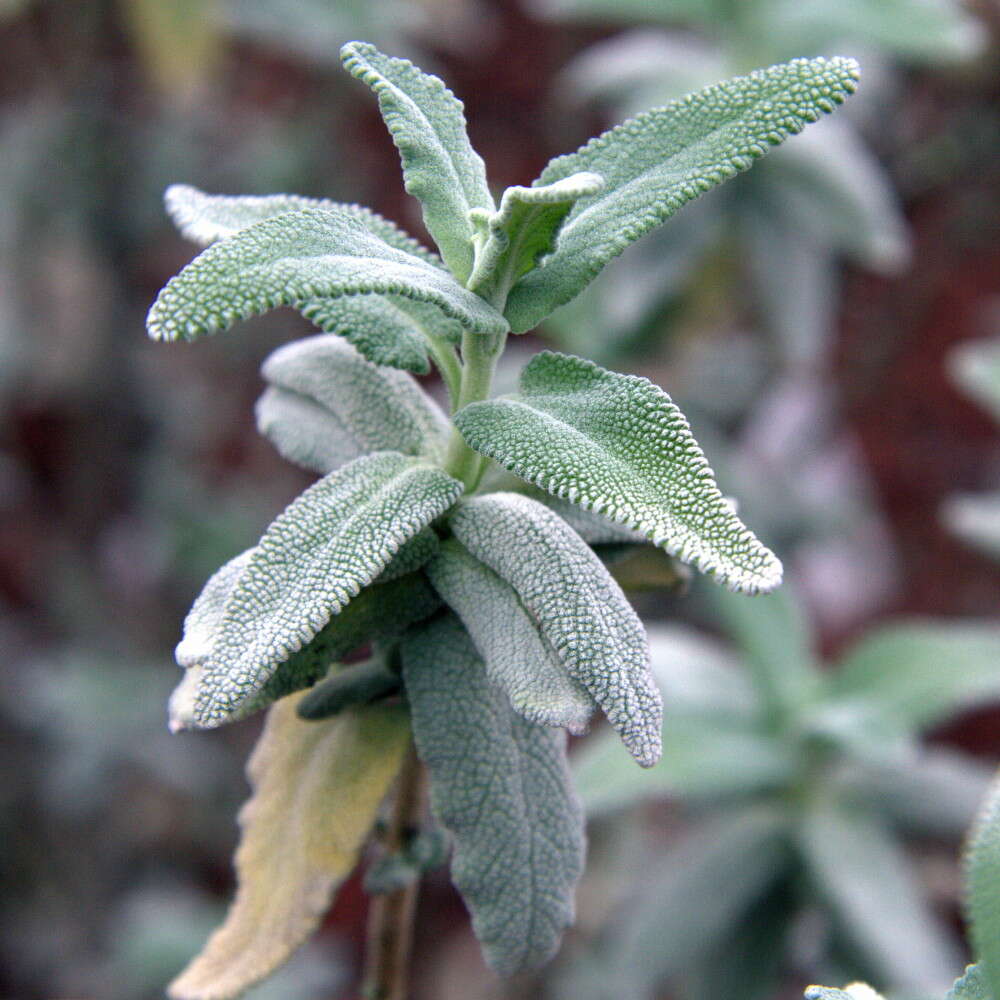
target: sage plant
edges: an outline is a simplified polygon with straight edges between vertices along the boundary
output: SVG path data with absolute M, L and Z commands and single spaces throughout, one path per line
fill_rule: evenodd
M 573 917 L 573 890 L 584 863 L 583 814 L 567 775 L 565 732 L 581 733 L 601 710 L 639 766 L 650 767 L 659 759 L 662 709 L 643 625 L 593 547 L 602 543 L 657 546 L 737 592 L 768 592 L 781 582 L 781 563 L 737 517 L 677 406 L 645 378 L 610 372 L 582 358 L 542 351 L 525 366 L 516 395 L 491 400 L 491 379 L 508 334 L 527 332 L 580 292 L 626 246 L 844 100 L 855 88 L 857 65 L 846 58 L 796 60 L 733 79 L 636 117 L 551 162 L 530 187 L 511 186 L 494 202 L 482 161 L 468 141 L 462 105 L 439 79 L 356 41 L 341 51 L 346 69 L 372 89 L 401 157 L 406 190 L 419 199 L 439 256 L 366 207 L 291 196 L 219 198 L 181 185 L 167 190 L 167 208 L 185 235 L 209 247 L 165 286 L 148 314 L 148 332 L 158 340 L 196 339 L 278 306 L 292 306 L 325 332 L 277 350 L 262 367 L 268 386 L 257 407 L 258 426 L 284 456 L 322 476 L 268 526 L 257 545 L 228 562 L 208 582 L 186 619 L 176 658 L 186 673 L 169 705 L 172 728 L 213 728 L 273 704 L 248 768 L 254 795 L 241 813 L 242 840 L 235 857 L 239 887 L 227 920 L 170 990 L 175 998 L 231 997 L 281 964 L 318 923 L 336 888 L 353 869 L 388 792 L 395 786 L 380 859 L 367 880 L 377 895 L 368 986 L 370 996 L 402 996 L 401 964 L 418 873 L 441 853 L 421 827 L 423 774 L 429 774 L 431 812 L 452 842 L 451 874 L 490 966 L 505 976 L 547 961 Z M 435 364 L 448 390 L 451 411 L 446 415 L 414 380 Z M 363 648 L 369 658 L 345 667 L 345 658 Z

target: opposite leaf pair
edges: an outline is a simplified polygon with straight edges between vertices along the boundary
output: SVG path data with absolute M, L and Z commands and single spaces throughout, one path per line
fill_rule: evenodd
M 686 203 L 843 100 L 853 90 L 857 67 L 850 60 L 800 60 L 726 83 L 626 123 L 549 165 L 532 188 L 510 188 L 496 206 L 466 133 L 461 105 L 439 80 L 359 42 L 344 48 L 345 66 L 372 87 L 401 156 L 407 189 L 418 197 L 443 260 L 367 208 L 288 196 L 225 198 L 172 187 L 167 205 L 186 235 L 212 245 L 168 284 L 149 312 L 149 333 L 160 339 L 192 338 L 280 305 L 292 305 L 329 333 L 278 350 L 263 367 L 270 386 L 258 405 L 258 425 L 285 456 L 323 475 L 270 525 L 257 546 L 228 563 L 210 580 L 189 614 L 177 658 L 188 674 L 171 702 L 172 726 L 213 727 L 330 677 L 311 694 L 275 704 L 254 769 L 255 796 L 244 815 L 245 842 L 255 841 L 281 779 L 270 774 L 326 745 L 312 727 L 328 733 L 331 752 L 354 738 L 335 734 L 372 724 L 406 731 L 406 713 L 367 702 L 402 691 L 419 753 L 430 771 L 432 811 L 454 838 L 453 875 L 491 964 L 507 974 L 551 956 L 572 916 L 572 890 L 582 867 L 583 819 L 567 777 L 562 727 L 579 732 L 599 705 L 637 761 L 648 767 L 659 758 L 661 709 L 642 625 L 592 545 L 653 543 L 738 591 L 768 591 L 780 583 L 781 563 L 745 528 L 721 493 L 684 417 L 664 392 L 644 379 L 615 374 L 579 358 L 543 352 L 525 367 L 518 396 L 489 401 L 492 373 L 509 329 L 525 331 L 584 287 L 613 256 Z M 263 875 L 237 857 L 242 887 L 226 926 L 173 989 L 176 997 L 223 996 L 242 975 L 245 986 L 296 946 L 310 921 L 289 922 L 247 901 L 264 898 L 243 885 Z M 325 837 L 310 766 L 287 777 L 310 800 L 290 802 L 309 822 L 289 833 L 268 827 L 274 864 Z M 451 395 L 450 421 L 404 370 L 425 372 L 433 360 Z M 398 758 L 394 735 L 368 765 L 378 777 Z M 347 811 L 359 825 L 373 823 L 378 794 Z M 372 650 L 368 665 L 343 668 L 339 661 L 365 645 Z M 287 753 L 264 750 L 273 741 L 294 748 Z M 324 765 L 336 774 L 342 763 L 333 755 Z M 313 899 L 305 878 L 295 890 Z

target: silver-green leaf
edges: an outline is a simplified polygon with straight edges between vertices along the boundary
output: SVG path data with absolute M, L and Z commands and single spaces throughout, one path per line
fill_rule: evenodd
M 286 304 L 301 307 L 315 299 L 367 294 L 396 295 L 431 302 L 472 332 L 498 335 L 508 328 L 502 316 L 478 296 L 459 285 L 455 279 L 421 257 L 389 245 L 349 212 L 339 209 L 307 209 L 267 218 L 206 249 L 164 287 L 150 310 L 146 325 L 152 338 L 162 340 L 192 339 L 231 327 L 235 322 Z
M 493 687 L 470 639 L 454 618 L 445 618 L 426 626 L 402 646 L 403 672 L 418 753 L 430 771 L 432 808 L 438 821 L 453 837 L 452 878 L 472 914 L 473 929 L 491 966 L 503 976 L 538 966 L 551 957 L 574 916 L 573 891 L 583 867 L 584 839 L 582 812 L 570 782 L 565 756 L 565 735 L 558 730 L 531 724 L 513 712 L 505 695 Z
M 433 586 L 462 621 L 484 662 L 488 678 L 505 693 L 516 711 L 531 722 L 553 726 L 562 726 L 576 733 L 584 732 L 594 708 L 594 702 L 580 684 L 572 679 L 511 586 L 452 539 L 443 543 L 438 554 L 426 568 Z
M 1000 777 L 994 783 L 980 811 L 970 837 L 966 858 L 966 878 L 968 889 L 967 906 L 970 924 L 970 933 L 981 976 L 987 988 L 987 992 L 994 997 L 1000 996 Z
M 373 365 L 341 338 L 332 334 L 301 339 L 277 349 L 264 363 L 262 373 L 271 386 L 259 400 L 256 411 L 258 428 L 288 460 L 324 474 L 360 455 L 375 451 L 393 450 L 408 455 L 421 455 L 440 461 L 450 424 L 442 411 L 411 377 L 400 371 Z
M 351 42 L 340 51 L 345 68 L 375 91 L 382 115 L 401 156 L 406 190 L 421 201 L 425 225 L 438 246 L 447 265 L 460 282 L 465 282 L 471 272 L 473 259 L 472 228 L 468 216 L 471 209 L 480 208 L 493 212 L 494 205 L 486 180 L 484 163 L 469 143 L 462 104 L 438 77 L 424 73 L 407 60 L 386 56 L 369 43 Z
M 642 533 L 655 544 L 735 590 L 751 593 L 772 591 L 781 581 L 782 569 L 778 558 L 750 532 L 718 489 L 706 458 L 691 433 L 687 420 L 665 392 L 644 378 L 610 372 L 584 359 L 543 351 L 522 371 L 519 395 L 470 404 L 456 414 L 454 421 L 470 446 L 532 484 Z
M 254 224 L 274 216 L 307 209 L 331 210 L 352 216 L 376 236 L 391 246 L 441 267 L 442 263 L 435 253 L 428 250 L 394 223 L 368 208 L 360 205 L 286 194 L 259 196 L 240 196 L 210 195 L 190 185 L 176 184 L 167 188 L 164 198 L 167 211 L 183 236 L 203 246 L 227 239 Z
M 221 724 L 263 686 L 285 660 L 309 643 L 360 590 L 376 579 L 397 551 L 409 540 L 447 510 L 460 496 L 463 485 L 438 469 L 397 453 L 381 452 L 359 458 L 325 477 L 304 492 L 268 527 L 226 603 L 222 624 L 203 665 L 203 677 L 194 708 L 195 720 L 204 728 Z
M 470 553 L 510 585 L 571 678 L 580 683 L 602 709 L 634 758 L 643 766 L 652 766 L 659 759 L 662 701 L 650 671 L 649 648 L 641 622 L 603 564 L 577 533 L 544 505 L 516 493 L 494 493 L 471 498 L 458 506 L 448 521 L 455 536 Z
M 581 198 L 596 194 L 604 184 L 602 178 L 595 173 L 583 172 L 546 185 L 528 188 L 517 186 L 506 189 L 502 195 L 498 212 L 491 213 L 483 209 L 474 209 L 470 217 L 474 229 L 477 248 L 474 268 L 466 286 L 490 301 L 504 301 L 510 289 L 520 277 L 535 267 L 541 257 L 552 252 L 557 234 L 574 203 Z
M 554 251 L 539 267 L 525 275 L 512 289 L 505 312 L 515 332 L 531 329 L 558 306 L 570 300 L 631 243 L 675 213 L 681 206 L 752 164 L 753 160 L 841 103 L 855 88 L 859 68 L 853 59 L 798 59 L 726 81 L 631 119 L 587 143 L 576 152 L 552 160 L 535 183 L 549 184 L 585 170 L 602 175 L 606 184 L 599 193 L 577 201 L 562 228 Z
M 345 337 L 368 361 L 426 375 L 430 370 L 429 350 L 433 351 L 436 344 L 455 344 L 460 342 L 462 329 L 458 322 L 445 316 L 435 305 L 398 296 L 344 297 L 337 299 L 317 299 L 300 307 L 300 311 L 322 330 Z

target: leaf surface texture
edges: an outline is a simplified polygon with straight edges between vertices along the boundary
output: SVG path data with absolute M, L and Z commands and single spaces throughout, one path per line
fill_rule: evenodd
M 235 856 L 238 885 L 236 897 L 223 925 L 211 936 L 204 950 L 168 988 L 172 1000 L 224 1000 L 236 996 L 280 966 L 317 927 L 336 889 L 356 865 L 358 852 L 375 819 L 376 811 L 401 765 L 410 735 L 404 711 L 397 707 L 379 707 L 350 712 L 325 722 L 307 723 L 296 716 L 297 696 L 274 705 L 247 769 L 253 793 L 240 814 L 241 840 Z
M 629 120 L 587 143 L 574 153 L 553 159 L 535 183 L 549 184 L 583 171 L 599 174 L 606 183 L 600 192 L 577 201 L 562 227 L 555 251 L 536 270 L 525 275 L 512 290 L 505 311 L 515 332 L 530 329 L 548 314 L 578 294 L 612 258 L 691 200 L 752 164 L 753 160 L 835 107 L 854 91 L 859 68 L 852 59 L 799 59 L 720 83 Z
M 473 929 L 491 966 L 502 975 L 539 966 L 554 954 L 564 929 L 573 922 L 573 891 L 583 867 L 584 841 L 582 812 L 571 785 L 565 758 L 565 735 L 558 730 L 531 724 L 513 712 L 506 697 L 492 685 L 470 639 L 454 618 L 443 618 L 426 627 L 403 646 L 404 681 L 410 702 L 415 742 L 431 777 L 431 803 L 436 818 L 453 838 L 452 878 L 472 914 Z
M 443 312 L 476 333 L 499 334 L 507 330 L 506 320 L 483 300 L 457 283 L 453 278 L 423 258 L 389 245 L 348 211 L 309 209 L 265 219 L 206 249 L 166 285 L 151 308 L 146 322 L 151 337 L 160 340 L 192 339 L 231 327 L 234 323 L 282 305 L 302 306 L 316 299 L 365 294 L 396 295 L 435 303 Z
M 372 364 L 341 338 L 331 334 L 298 340 L 277 350 L 264 362 L 262 373 L 271 386 L 257 403 L 257 427 L 287 459 L 324 475 L 346 462 L 369 452 L 391 450 L 407 455 L 421 455 L 440 461 L 450 423 L 442 411 L 408 374 Z
M 449 520 L 454 535 L 470 553 L 510 585 L 571 678 L 580 684 L 603 710 L 634 758 L 645 767 L 659 760 L 662 700 L 650 673 L 649 648 L 642 625 L 625 596 L 596 555 L 576 533 L 548 508 L 520 494 L 498 493 L 471 498 L 458 506 Z
M 773 590 L 781 581 L 781 562 L 744 526 L 716 485 L 711 470 L 685 418 L 667 394 L 645 378 L 618 374 L 574 356 L 542 351 L 522 371 L 519 395 L 469 404 L 455 415 L 454 421 L 470 446 L 536 486 L 642 533 L 655 544 L 734 589 L 750 593 Z
M 487 675 L 507 696 L 516 711 L 531 722 L 553 726 L 563 726 L 576 733 L 584 731 L 594 708 L 593 700 L 579 683 L 571 679 L 562 663 L 542 634 L 511 585 L 453 540 L 448 540 L 428 566 L 427 573 L 435 589 L 462 621 L 485 664 Z
M 401 155 L 406 190 L 421 201 L 425 223 L 453 274 L 464 283 L 471 272 L 473 255 L 469 211 L 478 207 L 492 212 L 494 205 L 486 180 L 484 164 L 469 142 L 462 104 L 439 78 L 423 72 L 405 59 L 388 57 L 368 43 L 350 42 L 340 52 L 346 69 L 376 92 L 383 118 Z
M 384 452 L 362 457 L 321 479 L 292 503 L 267 529 L 227 602 L 220 628 L 206 661 L 194 715 L 202 726 L 219 725 L 260 689 L 286 659 L 309 643 L 363 588 L 375 580 L 400 548 L 452 505 L 461 493 L 462 485 L 438 469 L 395 453 Z

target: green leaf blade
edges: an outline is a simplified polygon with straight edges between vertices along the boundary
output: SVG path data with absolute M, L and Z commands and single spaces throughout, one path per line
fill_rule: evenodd
M 500 334 L 507 330 L 507 322 L 482 299 L 459 285 L 452 277 L 420 257 L 389 245 L 350 214 L 342 211 L 308 209 L 267 218 L 208 248 L 165 286 L 151 308 L 146 323 L 151 337 L 160 340 L 192 339 L 229 328 L 234 323 L 282 305 L 301 307 L 316 299 L 355 295 L 396 295 L 434 303 L 441 311 L 475 333 Z
M 461 342 L 462 327 L 458 322 L 445 316 L 435 305 L 398 296 L 372 296 L 360 298 L 317 299 L 301 307 L 300 311 L 323 331 L 341 336 L 350 343 L 368 360 L 375 364 L 398 368 L 418 374 L 427 374 L 430 370 L 429 345 L 434 338 L 451 345 Z
M 484 662 L 488 677 L 506 694 L 514 710 L 532 723 L 564 727 L 575 733 L 584 732 L 595 706 L 593 701 L 582 687 L 570 677 L 511 586 L 452 539 L 445 542 L 427 570 L 432 585 L 463 623 Z
M 494 205 L 486 180 L 485 167 L 468 140 L 462 104 L 437 77 L 424 73 L 407 60 L 386 56 L 369 43 L 351 42 L 340 51 L 345 69 L 375 91 L 386 124 L 401 155 L 406 190 L 421 201 L 425 223 L 453 274 L 464 284 L 471 272 L 473 259 L 472 232 L 468 211 L 477 208 L 493 211 Z
M 259 431 L 273 442 L 281 454 L 289 460 L 324 474 L 360 455 L 376 451 L 390 451 L 441 460 L 450 425 L 446 416 L 414 379 L 402 372 L 372 365 L 342 338 L 329 333 L 286 344 L 270 355 L 262 367 L 262 373 L 271 386 L 259 400 L 256 413 Z
M 535 267 L 540 258 L 552 252 L 560 227 L 578 199 L 596 194 L 603 185 L 603 180 L 598 174 L 583 172 L 547 185 L 529 188 L 516 186 L 506 189 L 502 196 L 498 212 L 491 214 L 483 210 L 475 210 L 471 218 L 481 244 L 477 252 L 473 271 L 468 281 L 468 287 L 490 301 L 505 300 L 510 289 L 520 277 Z
M 222 624 L 203 664 L 203 675 L 194 712 L 199 725 L 209 728 L 223 723 L 261 689 L 284 661 L 311 642 L 342 609 L 389 564 L 397 551 L 457 501 L 463 486 L 440 470 L 398 454 L 385 451 L 360 458 L 318 481 L 289 506 L 265 532 L 226 603 Z
M 994 783 L 979 813 L 970 838 L 965 860 L 966 881 L 968 889 L 967 907 L 970 924 L 970 933 L 981 979 L 985 983 L 987 995 L 1000 996 L 1000 778 Z
M 411 706 L 413 730 L 418 752 L 431 774 L 431 809 L 455 842 L 451 876 L 471 912 L 474 930 L 490 965 L 503 976 L 539 966 L 552 956 L 574 915 L 573 890 L 583 868 L 584 842 L 582 810 L 570 785 L 563 732 L 531 724 L 513 713 L 504 695 L 493 688 L 469 638 L 453 617 L 433 622 L 402 646 L 404 679 Z
M 751 593 L 772 591 L 781 581 L 781 563 L 742 523 L 716 486 L 710 468 L 683 415 L 667 394 L 646 379 L 609 372 L 590 362 L 567 355 L 544 352 L 536 356 L 522 372 L 519 395 L 467 405 L 453 419 L 470 446 L 532 484 L 644 534 L 653 543 L 735 590 Z
M 627 599 L 593 551 L 558 516 L 540 504 L 516 493 L 493 493 L 466 500 L 453 512 L 448 523 L 462 546 L 511 586 L 571 678 L 583 687 L 599 705 L 637 762 L 647 768 L 659 760 L 663 702 L 650 672 L 649 648 L 643 627 Z
M 583 146 L 577 152 L 554 159 L 535 183 L 548 184 L 584 170 L 599 174 L 606 180 L 602 192 L 577 202 L 563 226 L 555 251 L 540 267 L 524 276 L 510 292 L 506 313 L 516 333 L 532 328 L 554 309 L 577 295 L 610 260 L 622 253 L 628 245 L 671 216 L 686 203 L 747 167 L 764 153 L 844 101 L 856 87 L 858 64 L 848 58 L 796 60 L 726 81 L 629 120 Z
M 175 184 L 167 188 L 164 198 L 167 212 L 183 236 L 203 246 L 227 239 L 260 221 L 291 212 L 310 209 L 331 211 L 353 217 L 374 235 L 395 248 L 443 268 L 441 260 L 394 223 L 364 206 L 296 195 L 237 196 L 211 195 L 189 185 Z

